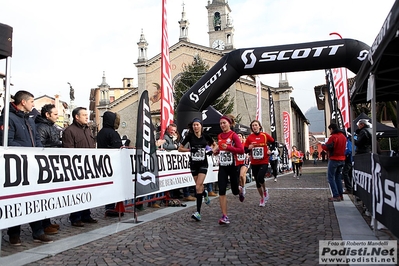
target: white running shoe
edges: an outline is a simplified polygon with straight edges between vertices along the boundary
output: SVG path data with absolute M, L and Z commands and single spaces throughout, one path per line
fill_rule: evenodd
M 264 207 L 265 206 L 265 202 L 263 197 L 260 201 L 259 205 L 260 207 Z
M 265 192 L 264 190 L 264 200 L 266 203 L 269 199 L 269 196 L 268 189 L 267 187 Z
M 242 194 L 245 198 L 246 191 L 245 187 L 242 187 Z
M 277 178 L 274 178 L 274 182 L 277 182 Z

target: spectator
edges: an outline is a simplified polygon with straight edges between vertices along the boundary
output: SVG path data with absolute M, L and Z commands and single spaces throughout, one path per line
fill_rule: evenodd
M 300 156 L 299 161 L 299 176 L 303 175 L 302 174 L 302 168 L 304 160 L 304 154 L 300 149 L 299 151 Z
M 34 95 L 27 91 L 19 90 L 14 96 L 14 102 L 10 102 L 8 132 L 8 146 L 29 147 L 42 147 L 39 135 L 36 130 L 36 126 L 34 120 L 29 116 L 34 106 Z M 46 235 L 43 228 L 42 220 L 29 223 L 32 230 L 32 234 L 34 242 L 43 243 L 51 243 L 54 241 Z M 21 229 L 20 225 L 8 228 L 7 232 L 10 244 L 14 246 L 18 246 L 22 245 L 20 238 Z M 3 141 L 4 119 L 4 113 L 0 118 L 0 140 Z
M 322 149 L 329 152 L 329 159 L 327 171 L 328 180 L 332 193 L 332 197 L 327 200 L 331 202 L 339 201 L 343 200 L 342 177 L 342 170 L 345 163 L 345 151 L 346 147 L 347 139 L 344 133 L 338 129 L 337 124 L 331 123 L 328 127 L 331 135 L 326 143 L 322 145 Z
M 116 130 L 119 128 L 120 122 L 120 115 L 109 111 L 105 111 L 103 115 L 103 126 L 97 135 L 97 148 L 115 149 L 119 149 L 123 146 L 121 138 L 119 134 Z M 112 217 L 119 217 L 119 213 L 115 209 L 115 203 L 105 205 L 105 216 Z M 127 136 L 125 140 L 127 142 Z
M 272 174 L 274 177 L 274 182 L 277 182 L 278 168 L 278 163 L 279 151 L 277 147 L 277 145 L 271 145 L 271 152 L 269 160 L 270 165 L 272 170 Z
M 314 165 L 318 164 L 317 163 L 317 159 L 318 161 L 319 154 L 318 150 L 314 150 L 312 154 L 313 162 L 314 160 Z
M 352 151 L 351 130 L 349 127 L 347 133 L 347 138 L 345 154 L 345 163 L 342 171 L 342 175 L 344 182 L 345 186 L 345 190 L 344 193 L 347 194 L 352 194 L 353 190 L 352 181 Z
M 355 144 L 356 148 L 355 153 L 356 155 L 359 154 L 371 153 L 372 137 L 371 123 L 366 119 L 360 119 L 357 123 L 358 129 L 356 129 L 355 134 L 356 132 L 355 139 Z
M 322 162 L 325 162 L 327 157 L 327 152 L 323 150 L 322 150 L 320 154 L 322 159 Z
M 54 104 L 47 104 L 42 107 L 41 111 L 41 115 L 36 116 L 35 120 L 37 132 L 40 137 L 41 142 L 44 147 L 62 147 L 61 135 L 61 131 L 55 127 L 55 124 L 58 119 L 58 111 Z M 46 234 L 54 234 L 58 233 L 59 228 L 59 224 L 52 224 L 49 218 L 45 218 L 47 219 L 42 220 L 42 225 Z
M 121 141 L 123 146 L 129 147 L 131 142 L 130 139 L 128 139 L 127 135 L 123 135 Z
M 64 130 L 63 137 L 63 147 L 68 148 L 95 148 L 95 141 L 90 129 L 88 126 L 88 116 L 87 109 L 83 107 L 77 107 L 72 111 L 73 123 Z M 83 227 L 85 223 L 97 223 L 98 221 L 92 218 L 90 210 L 86 209 L 78 212 L 71 213 L 69 218 L 72 225 L 78 227 Z
M 180 142 L 180 136 L 178 132 L 177 131 L 177 125 L 172 123 L 168 125 L 164 133 L 163 140 L 165 141 L 160 145 L 164 150 L 168 151 L 177 150 Z M 172 198 L 179 198 L 180 196 L 180 190 L 178 189 L 174 189 L 174 190 L 170 192 Z

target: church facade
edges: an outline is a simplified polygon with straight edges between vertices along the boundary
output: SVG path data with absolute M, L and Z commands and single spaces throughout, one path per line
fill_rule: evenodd
M 148 44 L 142 31 L 138 44 L 139 55 L 136 63 L 137 71 L 137 87 L 132 88 L 133 79 L 124 79 L 122 87 L 118 88 L 111 88 L 106 82 L 105 73 L 101 85 L 91 90 L 90 103 L 91 118 L 98 131 L 101 127 L 101 116 L 107 110 L 120 113 L 121 118 L 121 125 L 118 131 L 121 136 L 126 135 L 134 142 L 136 131 L 138 100 L 144 90 L 148 91 L 150 99 L 150 105 L 153 116 L 153 122 L 156 126 L 160 124 L 161 53 L 151 58 L 147 58 Z M 231 20 L 231 10 L 226 0 L 214 0 L 208 2 L 207 8 L 208 12 L 208 23 L 209 47 L 190 42 L 189 35 L 189 22 L 183 9 L 182 16 L 179 22 L 179 40 L 169 48 L 172 82 L 173 87 L 185 65 L 193 63 L 195 56 L 199 56 L 211 67 L 215 64 L 226 54 L 234 50 L 234 27 Z M 270 133 L 269 100 L 268 89 L 272 92 L 275 107 L 277 140 L 283 143 L 289 136 L 290 146 L 296 145 L 304 151 L 309 149 L 308 132 L 308 121 L 291 96 L 293 89 L 289 84 L 285 74 L 280 74 L 279 87 L 273 87 L 261 84 L 262 125 L 265 132 Z M 234 105 L 233 116 L 241 115 L 241 124 L 248 125 L 256 118 L 256 108 L 257 104 L 256 85 L 252 77 L 242 76 L 228 89 Z M 289 125 L 287 125 L 287 114 L 289 118 Z

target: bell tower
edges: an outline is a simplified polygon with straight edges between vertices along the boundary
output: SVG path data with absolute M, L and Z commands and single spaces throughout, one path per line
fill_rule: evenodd
M 232 20 L 231 15 L 231 10 L 226 0 L 208 0 L 208 4 L 206 7 L 208 11 L 208 26 L 209 42 L 209 46 L 215 49 L 220 50 L 230 50 L 234 49 L 234 29 Z

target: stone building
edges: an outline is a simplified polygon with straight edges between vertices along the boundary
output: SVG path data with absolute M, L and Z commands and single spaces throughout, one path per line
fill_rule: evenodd
M 118 112 L 121 116 L 121 125 L 118 131 L 122 135 L 127 135 L 134 142 L 136 131 L 137 110 L 139 97 L 144 90 L 148 90 L 154 126 L 160 124 L 161 60 L 161 53 L 151 58 L 147 58 L 147 52 L 149 48 L 144 32 L 141 32 L 138 44 L 138 56 L 136 64 L 137 70 L 137 87 L 132 88 L 133 79 L 126 78 L 122 80 L 123 85 L 119 88 L 111 88 L 106 82 L 106 78 L 104 73 L 101 85 L 91 90 L 90 103 L 91 118 L 97 126 L 97 131 L 102 127 L 101 115 L 107 110 Z M 234 50 L 234 28 L 231 18 L 231 10 L 226 0 L 214 0 L 208 2 L 207 8 L 208 12 L 208 24 L 209 46 L 192 43 L 189 38 L 189 23 L 183 5 L 182 17 L 178 22 L 180 35 L 178 42 L 170 46 L 169 50 L 171 69 L 172 85 L 176 82 L 185 65 L 193 62 L 195 56 L 199 56 L 211 67 L 217 63 L 225 54 Z M 289 84 L 286 75 L 281 74 L 278 87 L 272 87 L 261 83 L 262 107 L 262 124 L 265 131 L 270 132 L 269 104 L 268 89 L 271 88 L 275 107 L 278 142 L 284 142 L 284 127 L 282 115 L 284 111 L 290 115 L 290 123 L 288 132 L 290 139 L 290 145 L 296 145 L 304 150 L 308 150 L 308 127 L 309 123 L 291 96 L 293 89 Z M 233 115 L 242 117 L 241 124 L 247 125 L 255 119 L 257 102 L 255 81 L 250 77 L 242 76 L 228 89 L 234 103 Z M 173 39 L 168 41 L 173 44 Z

